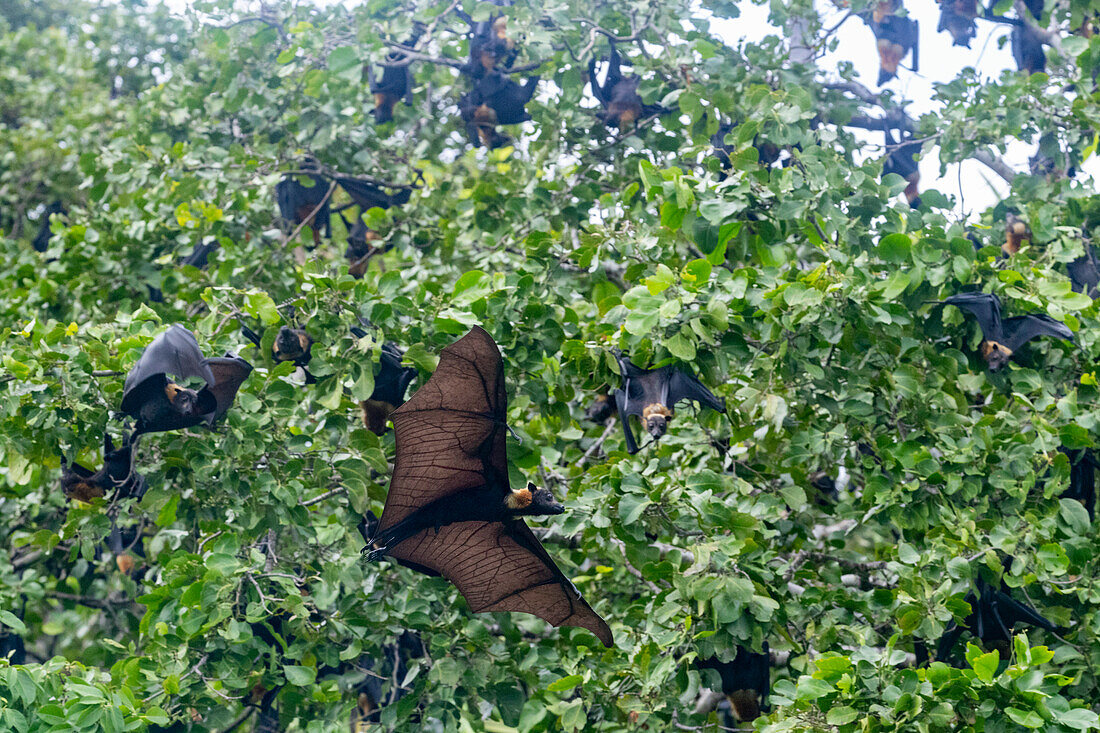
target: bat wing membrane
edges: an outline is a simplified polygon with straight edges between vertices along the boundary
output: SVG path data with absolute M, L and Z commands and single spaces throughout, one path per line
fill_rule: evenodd
M 687 373 L 680 369 L 673 369 L 669 379 L 668 396 L 668 406 L 671 406 L 682 400 L 689 400 L 697 402 L 718 412 L 725 412 L 725 402 L 717 397 L 693 375 Z
M 221 419 L 231 406 L 240 387 L 254 368 L 246 361 L 228 351 L 225 356 L 211 358 L 206 361 L 215 379 L 202 391 L 212 396 L 214 400 L 214 410 L 204 413 L 208 424 L 212 426 L 217 420 Z
M 167 374 L 182 380 L 195 377 L 201 378 L 209 384 L 216 381 L 202 354 L 194 334 L 179 324 L 173 324 L 168 330 L 159 335 L 151 342 L 127 376 L 124 385 L 124 394 L 121 408 L 123 412 L 132 413 L 145 399 L 149 391 L 165 387 Z
M 982 293 L 960 293 L 946 298 L 943 303 L 955 306 L 974 317 L 981 329 L 984 339 L 991 341 L 1004 342 L 1003 328 L 1001 318 L 1001 306 L 999 298 L 995 295 Z
M 1044 336 L 1060 338 L 1073 342 L 1073 333 L 1065 324 L 1052 318 L 1045 314 L 1030 314 L 1008 318 L 1004 320 L 1005 345 L 1014 352 L 1033 338 Z

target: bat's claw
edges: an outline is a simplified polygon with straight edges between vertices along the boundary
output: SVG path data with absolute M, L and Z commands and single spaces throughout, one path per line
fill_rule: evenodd
M 367 547 L 362 550 L 362 553 L 368 562 L 376 562 L 382 559 L 386 555 L 387 547 Z

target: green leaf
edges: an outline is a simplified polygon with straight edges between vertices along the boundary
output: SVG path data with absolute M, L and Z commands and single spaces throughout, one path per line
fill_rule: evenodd
M 984 682 L 991 683 L 995 675 L 1000 663 L 999 653 L 996 649 L 991 652 L 979 655 L 971 661 L 972 666 L 978 678 Z
M 580 685 L 583 680 L 583 675 L 575 674 L 562 677 L 547 685 L 546 689 L 550 692 L 560 692 L 569 690 Z
M 312 685 L 316 677 L 316 671 L 313 667 L 308 667 L 292 665 L 283 665 L 283 672 L 289 684 L 300 686 Z
M 829 725 L 840 726 L 853 722 L 860 717 L 860 713 L 852 707 L 844 706 L 841 706 L 830 709 L 825 720 Z

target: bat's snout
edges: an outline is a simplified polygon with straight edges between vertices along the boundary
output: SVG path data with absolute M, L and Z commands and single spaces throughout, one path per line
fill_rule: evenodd
M 564 505 L 556 501 L 552 493 L 549 489 L 541 488 L 536 488 L 533 484 L 529 484 L 528 488 L 532 493 L 532 503 L 531 508 L 538 511 L 539 514 L 556 515 L 564 514 L 565 510 Z
M 650 435 L 655 439 L 661 438 L 666 434 L 668 426 L 668 421 L 664 416 L 658 415 L 652 415 L 646 419 L 646 428 Z

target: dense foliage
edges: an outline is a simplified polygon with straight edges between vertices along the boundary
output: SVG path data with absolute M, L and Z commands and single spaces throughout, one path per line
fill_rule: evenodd
M 343 731 L 365 674 L 349 661 L 387 658 L 405 629 L 418 633 L 426 651 L 382 684 L 409 692 L 380 713 L 382 728 L 489 731 L 717 729 L 695 660 L 769 643 L 774 658 L 772 712 L 756 724 L 766 730 L 1100 729 L 1100 541 L 1083 505 L 1066 497 L 1070 449 L 1095 447 L 1100 423 L 1096 366 L 1100 312 L 1065 275 L 1100 225 L 1100 203 L 1087 176 L 1018 172 L 1005 205 L 969 225 L 932 189 L 910 210 L 897 175 L 881 180 L 883 151 L 859 142 L 847 123 L 902 111 L 896 94 L 877 95 L 790 60 L 785 38 L 734 47 L 711 32 L 709 18 L 738 17 L 736 2 L 521 0 L 508 7 L 444 0 L 369 0 L 349 8 L 280 3 L 254 13 L 224 0 L 198 2 L 182 17 L 132 1 L 102 6 L 18 1 L 0 7 L 0 321 L 0 627 L 26 644 L 26 664 L 0 667 L 0 728 L 16 731 L 225 729 L 260 706 L 287 731 Z M 512 480 L 549 486 L 568 512 L 539 523 L 548 550 L 616 633 L 607 651 L 586 630 L 552 628 L 528 615 L 472 614 L 452 585 L 391 564 L 365 565 L 357 522 L 383 503 L 395 442 L 363 428 L 356 403 L 371 394 L 382 340 L 395 341 L 426 380 L 439 350 L 479 323 L 501 344 L 508 376 Z M 1057 172 L 1091 157 L 1100 129 L 1094 81 L 1100 38 L 1072 34 L 1100 3 L 1069 0 L 1042 19 L 1062 37 L 1043 74 L 971 70 L 938 89 L 939 112 L 915 121 L 916 136 L 946 164 L 1040 139 Z M 172 322 L 187 323 L 208 355 L 237 350 L 257 367 L 220 428 L 147 435 L 136 459 L 151 488 L 143 498 L 68 502 L 58 487 L 61 458 L 99 467 L 104 432 L 119 439 L 123 377 L 152 338 Z M 291 242 L 277 221 L 273 186 L 308 153 L 329 171 L 418 186 L 408 204 L 367 214 L 388 247 L 358 280 L 348 275 L 343 225 L 312 251 L 308 227 Z M 504 11 L 524 65 L 543 78 L 513 147 L 472 149 L 458 114 L 469 31 L 456 6 L 480 20 Z M 584 420 L 586 403 L 618 379 L 612 346 L 641 364 L 686 363 L 728 404 L 728 417 L 681 405 L 668 435 L 629 456 L 617 427 Z M 979 577 L 1006 585 L 1061 629 L 1018 634 L 1010 658 L 976 644 L 924 667 L 913 656 L 969 614 L 965 599 Z M 967 288 L 1000 294 L 1008 315 L 1039 310 L 1068 323 L 1077 341 L 1035 340 L 1005 371 L 989 373 L 975 351 L 980 335 L 959 311 L 932 303 Z M 607 55 L 606 33 L 616 35 L 646 102 L 674 109 L 626 133 L 604 129 L 586 81 L 588 59 Z M 398 104 L 394 123 L 375 125 L 366 74 L 416 23 L 424 24 L 411 106 Z M 772 20 L 816 51 L 834 42 L 808 2 L 771 3 Z M 302 325 L 314 336 L 309 384 L 269 355 L 279 325 Z M 1034 235 L 1020 254 L 1001 259 L 1005 206 L 1020 212 Z M 112 519 L 135 540 L 136 568 L 124 574 L 108 541 Z M 65 203 L 46 253 L 31 248 L 43 210 L 56 199 Z M 732 120 L 730 170 L 713 155 L 711 135 Z M 205 270 L 177 264 L 199 243 L 220 243 Z M 758 162 L 761 138 L 789 151 L 773 167 Z M 813 487 L 819 471 L 839 480 L 835 499 Z M 240 323 L 265 334 L 261 350 L 241 336 Z

